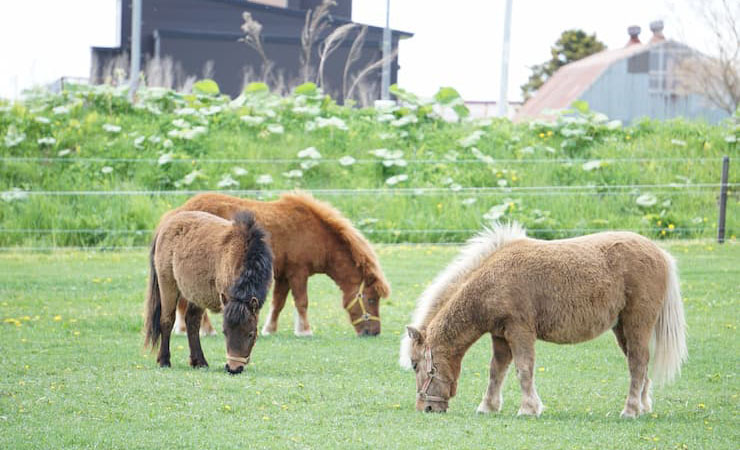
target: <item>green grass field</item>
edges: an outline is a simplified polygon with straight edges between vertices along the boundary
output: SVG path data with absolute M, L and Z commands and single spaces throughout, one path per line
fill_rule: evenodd
M 383 332 L 377 339 L 356 338 L 340 306 L 339 292 L 326 277 L 316 276 L 310 281 L 310 315 L 316 336 L 298 339 L 292 335 L 292 308 L 287 307 L 277 335 L 259 338 L 248 371 L 235 377 L 223 372 L 225 347 L 222 335 L 202 339 L 211 369 L 193 370 L 187 366 L 187 343 L 184 335 L 173 338 L 173 368 L 158 369 L 154 355 L 142 349 L 141 324 L 148 263 L 144 252 L 95 253 L 63 252 L 48 254 L 0 253 L 0 448 L 417 448 L 424 445 L 433 448 L 740 448 L 738 361 L 740 245 L 687 241 L 665 244 L 679 260 L 689 331 L 690 360 L 675 384 L 654 390 L 655 412 L 634 421 L 619 419 L 628 384 L 627 365 L 611 334 L 575 347 L 538 343 L 537 386 L 546 409 L 541 418 L 516 418 L 520 391 L 512 369 L 505 387 L 503 413 L 481 417 L 474 412 L 486 386 L 490 341 L 483 337 L 465 357 L 457 396 L 446 415 L 427 415 L 414 411 L 415 386 L 413 376 L 396 365 L 399 336 L 422 289 L 458 250 L 451 246 L 382 246 L 377 249 L 395 292 L 382 306 Z

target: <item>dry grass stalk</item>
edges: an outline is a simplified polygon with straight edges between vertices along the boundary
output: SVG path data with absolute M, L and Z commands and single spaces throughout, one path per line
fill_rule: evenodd
M 345 99 L 349 99 L 353 97 L 354 92 L 361 80 L 373 71 L 379 69 L 387 60 L 392 61 L 397 57 L 398 53 L 398 49 L 395 49 L 388 57 L 382 58 L 370 64 L 360 71 L 355 77 L 347 93 Z
M 306 13 L 305 23 L 301 36 L 301 75 L 303 82 L 307 82 L 312 78 L 311 61 L 311 55 L 313 46 L 319 37 L 329 26 L 329 22 L 330 8 L 337 5 L 335 0 L 323 0 L 321 4 L 314 9 L 309 9 Z
M 245 12 L 242 14 L 243 22 L 241 29 L 245 35 L 239 40 L 245 43 L 255 50 L 262 60 L 262 73 L 261 77 L 262 81 L 269 84 L 270 78 L 274 63 L 268 59 L 265 52 L 261 33 L 262 31 L 262 24 L 253 18 L 249 12 Z
M 322 87 L 325 85 L 324 80 L 324 65 L 327 59 L 344 41 L 352 30 L 359 25 L 352 23 L 348 23 L 337 28 L 323 40 L 318 49 L 320 62 L 318 69 L 317 83 Z
M 345 100 L 347 92 L 347 85 L 350 68 L 356 61 L 360 59 L 365 40 L 368 30 L 368 26 L 363 26 L 355 38 L 348 54 L 344 69 L 342 85 L 342 98 Z

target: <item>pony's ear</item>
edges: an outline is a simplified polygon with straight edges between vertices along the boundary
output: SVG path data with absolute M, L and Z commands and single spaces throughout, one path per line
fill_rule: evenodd
M 424 341 L 424 337 L 421 331 L 420 331 L 416 328 L 412 326 L 407 326 L 407 332 L 410 338 L 418 344 L 422 345 Z
M 258 314 L 260 308 L 259 301 L 256 297 L 253 296 L 247 301 L 247 305 L 252 314 L 257 315 L 257 312 Z

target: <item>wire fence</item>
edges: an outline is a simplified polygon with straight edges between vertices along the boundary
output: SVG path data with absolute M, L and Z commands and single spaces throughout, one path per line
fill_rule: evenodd
M 673 191 L 682 190 L 681 195 L 691 195 L 695 192 L 708 191 L 721 188 L 722 184 L 718 183 L 686 184 L 665 184 L 589 185 L 518 186 L 510 187 L 437 187 L 377 188 L 361 188 L 345 189 L 333 188 L 303 189 L 302 191 L 316 195 L 325 196 L 394 195 L 416 195 L 487 194 L 495 195 L 516 193 L 520 195 L 555 196 L 560 195 L 624 195 L 624 192 L 614 191 L 632 191 L 636 194 L 644 189 Z M 256 196 L 273 196 L 293 191 L 293 189 L 253 189 L 233 190 L 226 189 L 220 190 L 93 190 L 55 191 L 42 190 L 36 191 L 8 191 L 0 192 L 0 196 L 16 195 L 25 196 L 145 196 L 192 195 L 214 192 L 231 195 Z M 728 183 L 729 188 L 740 187 L 740 183 Z
M 0 162 L 9 163 L 25 163 L 29 162 L 52 163 L 126 163 L 163 165 L 168 164 L 200 164 L 204 165 L 213 164 L 233 164 L 266 165 L 293 164 L 307 162 L 308 158 L 300 159 L 296 158 L 274 159 L 270 158 L 264 159 L 232 158 L 185 159 L 181 158 L 168 160 L 164 162 L 154 158 L 114 158 L 92 157 L 0 157 Z M 408 165 L 417 164 L 421 165 L 430 164 L 561 164 L 580 164 L 593 161 L 599 161 L 606 164 L 652 163 L 703 163 L 720 162 L 723 158 L 700 158 L 677 157 L 673 158 L 544 158 L 522 159 L 492 159 L 485 161 L 478 159 L 419 159 L 409 158 L 404 160 Z M 350 164 L 357 164 L 370 165 L 383 164 L 386 159 L 356 159 Z M 343 159 L 322 159 L 311 159 L 311 161 L 320 164 L 334 164 L 347 165 Z

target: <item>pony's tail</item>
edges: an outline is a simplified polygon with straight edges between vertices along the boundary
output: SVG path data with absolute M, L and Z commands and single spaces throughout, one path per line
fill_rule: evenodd
M 151 346 L 154 350 L 158 344 L 161 334 L 160 317 L 161 319 L 161 298 L 157 274 L 155 264 L 155 258 L 157 235 L 155 235 L 151 245 L 149 258 L 150 262 L 149 284 L 146 305 L 145 336 L 145 346 Z
M 681 297 L 676 261 L 671 255 L 663 251 L 664 256 L 668 266 L 668 282 L 664 302 L 653 332 L 654 341 L 653 376 L 659 383 L 671 382 L 680 371 L 682 363 L 686 361 L 688 356 L 686 341 L 686 325 Z

